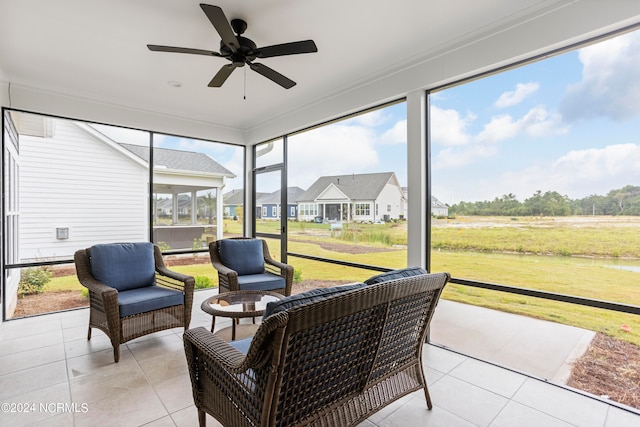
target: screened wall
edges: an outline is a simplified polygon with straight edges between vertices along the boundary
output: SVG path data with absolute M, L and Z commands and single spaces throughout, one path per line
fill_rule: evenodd
M 187 270 L 193 265 L 192 274 L 202 277 L 202 286 L 214 286 L 217 278 L 205 257 L 190 257 L 199 262 L 185 262 L 179 254 L 206 250 L 207 243 L 228 234 L 242 234 L 242 226 L 230 213 L 242 210 L 244 200 L 224 202 L 225 193 L 243 192 L 244 148 L 230 145 L 10 110 L 5 116 L 4 161 L 4 216 L 5 278 L 5 317 L 35 314 L 44 308 L 26 308 L 30 301 L 48 296 L 50 301 L 68 296 L 59 306 L 51 304 L 50 311 L 85 304 L 71 263 L 75 251 L 99 243 L 153 241 L 171 256 L 167 261 Z

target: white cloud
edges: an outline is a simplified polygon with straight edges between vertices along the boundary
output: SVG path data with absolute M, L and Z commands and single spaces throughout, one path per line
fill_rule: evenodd
M 475 116 L 470 114 L 464 120 L 456 110 L 443 110 L 432 106 L 432 125 L 431 129 L 434 147 L 440 145 L 445 147 L 434 154 L 434 167 L 439 169 L 456 168 L 479 162 L 485 159 L 498 155 L 498 143 L 514 139 L 521 136 L 532 137 L 541 137 L 558 134 L 567 133 L 567 128 L 562 126 L 561 117 L 556 114 L 551 114 L 542 106 L 537 106 L 518 119 L 506 114 L 492 117 L 490 121 L 484 125 L 483 129 L 475 135 L 470 133 L 468 129 Z
M 360 126 L 350 126 L 343 124 L 336 124 L 329 126 L 325 126 L 312 131 L 290 137 L 288 146 L 289 164 L 289 177 L 288 184 L 306 189 L 316 180 L 318 176 L 357 173 L 373 170 L 379 163 L 378 153 L 374 147 L 377 139 L 375 132 L 368 128 Z
M 585 197 L 591 194 L 604 194 L 612 189 L 619 188 L 625 185 L 640 182 L 640 170 L 637 166 L 640 162 L 640 145 L 630 143 L 612 145 L 602 148 L 570 151 L 555 161 L 544 164 L 535 165 L 520 171 L 513 171 L 503 174 L 491 185 L 507 188 L 503 183 L 508 183 L 509 192 L 516 194 L 522 200 L 531 196 L 536 190 L 547 191 L 557 191 L 561 194 L 566 194 L 572 199 Z
M 640 32 L 634 32 L 583 48 L 579 52 L 579 59 L 583 65 L 582 80 L 570 86 L 561 104 L 560 110 L 565 121 L 571 121 L 601 117 L 607 117 L 613 120 L 623 120 L 640 116 L 640 75 L 638 71 L 640 67 Z
M 468 113 L 466 117 L 462 117 L 459 112 L 453 109 L 444 110 L 436 106 L 431 106 L 430 110 L 431 132 L 432 141 L 434 145 L 451 146 L 458 146 L 470 144 L 471 136 L 468 132 L 468 128 L 475 119 L 475 115 Z
M 556 114 L 551 114 L 542 106 L 536 106 L 519 119 L 515 120 L 509 115 L 502 115 L 493 117 L 490 122 L 486 124 L 484 128 L 477 136 L 477 140 L 481 142 L 489 142 L 493 143 L 510 139 L 522 134 L 534 137 L 541 137 L 555 134 L 566 133 L 567 129 L 561 125 L 561 117 Z
M 407 140 L 407 120 L 400 120 L 393 125 L 390 129 L 385 132 L 380 136 L 379 141 L 382 144 L 392 145 L 399 144 L 406 144 Z
M 605 194 L 611 190 L 640 182 L 640 170 L 637 166 L 640 162 L 640 144 L 627 143 L 612 145 L 598 149 L 577 150 L 568 152 L 556 160 L 540 163 L 518 170 L 512 170 L 496 176 L 487 176 L 463 177 L 453 182 L 434 182 L 434 194 L 446 203 L 453 204 L 462 201 L 476 201 L 491 200 L 504 194 L 513 193 L 522 202 L 533 195 L 537 191 L 555 191 L 572 199 L 582 198 L 594 194 Z M 434 161 L 434 168 L 438 163 Z
M 389 118 L 385 113 L 384 109 L 376 109 L 369 112 L 363 114 L 359 114 L 352 118 L 344 121 L 342 124 L 347 125 L 361 125 L 367 127 L 374 127 L 386 122 Z
M 479 162 L 485 159 L 490 158 L 496 155 L 498 151 L 496 145 L 486 144 L 474 144 L 463 147 L 448 147 L 439 151 L 434 157 L 432 162 L 433 166 L 436 170 L 457 168 Z
M 237 177 L 230 179 L 226 179 L 224 192 L 226 193 L 232 189 L 238 189 L 243 188 L 244 182 L 244 178 L 243 174 L 244 168 L 244 150 L 238 148 L 233 151 L 233 155 L 226 161 L 221 163 L 225 168 L 234 173 Z
M 504 108 L 516 105 L 523 101 L 527 97 L 531 94 L 536 92 L 539 88 L 539 84 L 535 82 L 528 83 L 518 83 L 515 90 L 511 91 L 504 92 L 498 99 L 495 103 L 495 106 L 499 108 Z

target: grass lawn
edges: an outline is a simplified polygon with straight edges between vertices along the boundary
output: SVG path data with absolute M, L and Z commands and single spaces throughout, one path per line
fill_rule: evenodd
M 640 273 L 607 267 L 607 263 L 626 259 L 640 266 L 640 218 L 579 217 L 565 218 L 483 218 L 434 219 L 432 231 L 432 271 L 447 271 L 456 277 L 630 304 L 640 306 Z M 330 234 L 327 224 L 289 222 L 288 251 L 369 265 L 399 268 L 406 266 L 406 223 L 345 225 L 343 233 Z M 601 332 L 640 345 L 640 316 L 632 315 L 457 285 L 448 284 L 443 297 L 452 300 L 553 321 Z M 362 281 L 377 273 L 373 271 L 323 263 L 290 256 L 289 261 L 301 275 L 302 280 L 335 281 L 343 283 Z M 213 286 L 217 286 L 217 273 L 209 263 L 170 267 L 178 272 L 209 278 Z M 54 277 L 47 285 L 46 291 L 82 289 L 75 276 Z M 226 234 L 241 234 L 241 222 L 225 221 Z M 265 221 L 260 224 L 260 231 L 278 232 L 279 223 Z M 279 241 L 269 240 L 271 255 L 279 259 Z

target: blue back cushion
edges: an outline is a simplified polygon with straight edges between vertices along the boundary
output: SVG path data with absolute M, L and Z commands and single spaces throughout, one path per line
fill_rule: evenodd
M 122 291 L 155 285 L 155 265 L 153 244 L 149 242 L 101 244 L 90 247 L 90 259 L 92 275 L 101 282 Z
M 222 263 L 227 267 L 236 271 L 238 275 L 257 274 L 264 272 L 264 259 L 262 241 L 258 239 L 241 239 L 237 240 L 231 239 L 225 239 L 220 241 L 219 253 Z
M 423 274 L 429 273 L 424 269 L 420 267 L 409 267 L 402 269 L 394 270 L 373 276 L 365 281 L 366 285 L 371 285 L 388 281 Z
M 354 283 L 352 284 L 340 285 L 327 288 L 320 288 L 289 296 L 280 300 L 268 303 L 263 315 L 263 319 L 266 319 L 269 315 L 283 311 L 284 311 L 293 307 L 312 302 L 323 300 L 331 296 L 367 286 L 363 283 Z

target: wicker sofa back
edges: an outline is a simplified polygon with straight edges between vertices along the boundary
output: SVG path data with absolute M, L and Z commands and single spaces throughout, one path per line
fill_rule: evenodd
M 421 361 L 422 350 L 430 320 L 443 288 L 449 279 L 448 273 L 432 274 L 425 273 L 375 284 L 332 295 L 323 299 L 295 306 L 266 318 L 253 338 L 245 354 L 201 327 L 187 331 L 184 337 L 186 354 L 192 383 L 194 399 L 202 426 L 207 412 L 226 426 L 260 425 L 265 426 L 317 425 L 330 426 L 344 426 L 355 425 L 390 403 L 415 390 L 424 389 L 429 409 L 431 405 Z

